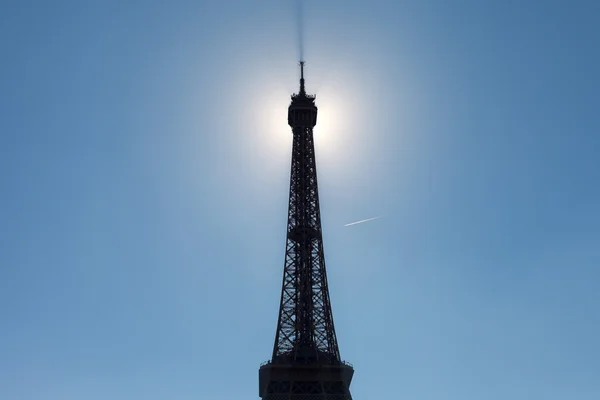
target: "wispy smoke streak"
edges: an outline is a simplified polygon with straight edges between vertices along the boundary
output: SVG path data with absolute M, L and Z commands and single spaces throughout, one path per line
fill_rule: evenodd
M 297 25 L 298 43 L 299 61 L 304 61 L 304 14 L 303 16 L 304 9 L 303 4 L 303 0 L 296 0 L 297 10 Z

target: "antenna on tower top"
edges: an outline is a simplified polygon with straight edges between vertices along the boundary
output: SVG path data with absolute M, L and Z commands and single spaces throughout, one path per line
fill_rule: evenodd
M 300 87 L 300 92 L 301 94 L 305 94 L 305 92 L 304 77 L 303 72 L 305 61 L 300 61 L 301 72 Z

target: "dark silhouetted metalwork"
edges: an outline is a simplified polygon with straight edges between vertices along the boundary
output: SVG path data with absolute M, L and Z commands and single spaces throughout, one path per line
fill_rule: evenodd
M 351 400 L 349 388 L 354 371 L 351 365 L 341 360 L 333 321 L 326 274 L 322 236 L 313 132 L 317 117 L 317 108 L 315 104 L 315 96 L 306 94 L 303 70 L 305 62 L 300 62 L 301 69 L 300 92 L 293 95 L 288 111 L 288 122 L 292 129 L 293 139 L 286 249 L 282 293 L 275 342 L 271 360 L 259 368 L 259 394 L 263 400 Z

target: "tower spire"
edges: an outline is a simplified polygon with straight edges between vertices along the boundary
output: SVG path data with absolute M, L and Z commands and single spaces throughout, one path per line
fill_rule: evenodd
M 304 95 L 306 94 L 305 90 L 305 86 L 304 73 L 303 75 L 305 61 L 300 61 L 301 72 L 300 87 L 300 94 Z

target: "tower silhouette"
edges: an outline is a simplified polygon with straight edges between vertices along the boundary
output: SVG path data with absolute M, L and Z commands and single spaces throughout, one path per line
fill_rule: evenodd
M 286 248 L 282 290 L 276 336 L 271 360 L 260 366 L 259 373 L 259 395 L 264 400 L 352 400 L 349 388 L 354 371 L 351 365 L 341 360 L 333 321 L 326 275 L 319 203 L 313 131 L 317 118 L 316 96 L 306 94 L 304 82 L 304 62 L 301 61 L 300 92 L 293 95 L 288 111 L 288 123 L 292 129 L 293 137 Z

